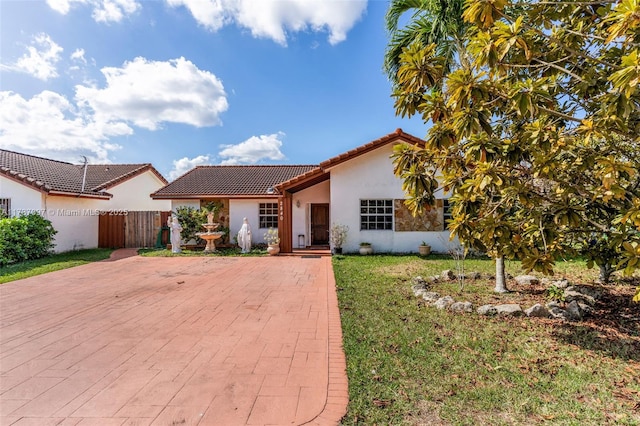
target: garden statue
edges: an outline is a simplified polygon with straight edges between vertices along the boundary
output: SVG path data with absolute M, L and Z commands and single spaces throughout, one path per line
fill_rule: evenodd
M 173 216 L 169 219 L 167 224 L 170 229 L 170 237 L 172 248 L 173 253 L 181 253 L 181 243 L 182 239 L 181 235 L 182 227 L 179 222 L 177 216 Z
M 251 249 L 251 228 L 247 219 L 246 216 L 243 220 L 243 224 L 237 236 L 237 240 L 238 244 L 242 250 L 242 253 L 249 253 Z

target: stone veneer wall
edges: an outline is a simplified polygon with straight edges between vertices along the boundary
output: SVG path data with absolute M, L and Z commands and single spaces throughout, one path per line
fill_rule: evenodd
M 229 199 L 228 198 L 224 199 L 200 199 L 200 208 L 205 206 L 211 202 L 222 202 L 223 206 L 217 213 L 217 216 L 213 219 L 223 227 L 229 227 Z M 230 230 L 229 236 L 224 238 L 224 243 L 228 243 L 233 240 L 232 234 Z
M 405 204 L 403 199 L 394 199 L 395 232 L 422 231 L 444 231 L 444 204 L 442 199 L 436 199 L 436 205 L 425 211 L 420 215 L 414 216 L 412 214 Z

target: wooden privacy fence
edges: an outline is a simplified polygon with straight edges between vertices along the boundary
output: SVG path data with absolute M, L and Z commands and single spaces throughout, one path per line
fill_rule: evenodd
M 165 247 L 168 242 L 169 235 L 166 224 L 171 212 L 151 211 L 130 211 L 125 214 L 114 214 L 109 212 L 105 212 L 99 216 L 99 235 L 98 246 L 101 248 L 128 248 L 155 247 L 158 242 Z M 160 232 L 160 241 L 157 240 Z

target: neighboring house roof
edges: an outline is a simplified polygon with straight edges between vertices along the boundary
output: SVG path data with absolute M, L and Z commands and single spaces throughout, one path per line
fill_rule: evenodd
M 147 171 L 152 171 L 165 185 L 168 181 L 150 164 L 122 164 L 88 165 L 84 190 L 82 186 L 84 174 L 83 166 L 0 149 L 0 174 L 43 192 L 60 195 L 68 195 L 86 197 L 108 198 L 112 196 L 105 190 Z
M 198 166 L 151 195 L 155 199 L 203 198 L 208 197 L 262 197 L 267 198 L 274 197 L 273 189 L 278 184 L 317 168 L 317 165 L 233 165 L 231 166 Z
M 143 164 L 117 164 L 95 165 L 88 165 L 87 174 L 87 186 L 91 185 L 92 190 L 97 191 L 113 187 L 129 179 L 147 171 L 151 171 L 165 186 L 169 182 L 149 163 Z

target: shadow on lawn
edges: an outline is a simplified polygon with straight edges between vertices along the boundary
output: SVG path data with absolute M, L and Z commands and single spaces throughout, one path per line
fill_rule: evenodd
M 622 292 L 616 291 L 612 288 L 607 288 L 602 297 L 597 303 L 593 315 L 581 322 L 561 324 L 553 333 L 560 341 L 578 346 L 582 348 L 606 354 L 610 357 L 630 361 L 640 362 L 640 304 L 633 303 L 629 292 Z

